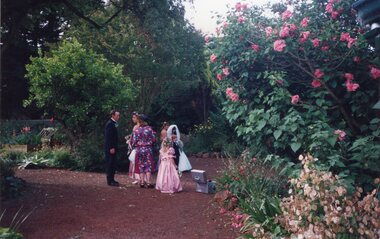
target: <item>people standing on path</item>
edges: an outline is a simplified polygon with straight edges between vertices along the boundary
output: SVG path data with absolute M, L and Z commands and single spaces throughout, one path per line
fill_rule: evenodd
M 174 193 L 182 191 L 182 187 L 177 170 L 176 169 L 174 161 L 175 156 L 175 152 L 174 148 L 170 147 L 171 141 L 167 138 L 162 142 L 161 146 L 159 158 L 160 164 L 158 171 L 156 182 L 156 189 L 161 191 L 163 193 Z
M 120 113 L 116 110 L 112 110 L 110 114 L 112 116 L 111 117 L 107 123 L 105 129 L 105 142 L 104 146 L 105 156 L 105 164 L 107 184 L 110 186 L 119 186 L 119 184 L 114 178 L 116 168 L 116 164 L 118 148 L 118 140 L 117 123 L 120 117 Z
M 178 168 L 179 173 L 180 177 L 184 171 L 188 171 L 192 169 L 192 167 L 188 158 L 183 150 L 183 143 L 180 139 L 180 132 L 177 126 L 175 125 L 170 125 L 167 131 L 167 137 L 172 143 L 172 147 L 174 148 L 176 157 L 175 162 Z
M 151 181 L 151 175 L 155 170 L 154 160 L 153 153 L 153 147 L 156 142 L 156 134 L 151 127 L 150 127 L 147 122 L 148 117 L 140 113 L 139 118 L 139 126 L 134 130 L 132 135 L 131 142 L 132 147 L 136 149 L 135 164 L 135 173 L 139 174 L 140 182 L 140 187 L 151 188 L 155 188 Z
M 139 115 L 137 112 L 133 112 L 132 115 L 132 122 L 135 124 L 133 128 L 132 133 L 130 136 L 126 136 L 129 152 L 130 152 L 128 158 L 130 160 L 129 169 L 129 177 L 135 180 L 131 183 L 133 184 L 137 184 L 139 181 L 139 175 L 137 174 L 135 174 L 135 161 L 136 149 L 132 147 L 131 140 L 131 136 L 135 130 L 139 127 Z

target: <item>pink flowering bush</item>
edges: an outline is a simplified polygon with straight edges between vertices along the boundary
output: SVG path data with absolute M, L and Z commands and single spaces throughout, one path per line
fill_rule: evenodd
M 294 174 L 299 165 L 292 161 L 295 153 L 310 152 L 320 159 L 317 164 L 340 173 L 343 181 L 354 182 L 365 184 L 371 182 L 374 175 L 380 174 L 380 166 L 378 162 L 380 129 L 380 121 L 372 107 L 379 99 L 380 71 L 379 57 L 372 51 L 363 35 L 364 30 L 357 24 L 355 12 L 351 8 L 353 1 L 326 0 L 312 1 L 288 0 L 270 7 L 274 17 L 270 17 L 264 13 L 268 9 L 254 6 L 242 8 L 236 6 L 230 10 L 227 17 L 219 20 L 221 25 L 219 35 L 213 37 L 208 44 L 211 70 L 220 74 L 228 67 L 228 75 L 224 74 L 221 80 L 217 82 L 224 99 L 223 109 L 225 117 L 236 130 L 237 134 L 250 149 L 250 153 L 271 162 L 278 167 L 282 164 L 286 173 Z M 344 133 L 335 133 L 341 129 Z M 233 90 L 225 93 L 225 89 Z

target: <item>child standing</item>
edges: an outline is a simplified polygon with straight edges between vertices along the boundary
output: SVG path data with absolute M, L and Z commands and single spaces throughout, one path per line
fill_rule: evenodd
M 156 183 L 156 189 L 161 191 L 163 193 L 173 193 L 182 191 L 182 186 L 180 181 L 179 176 L 174 163 L 175 153 L 174 149 L 170 146 L 171 142 L 166 138 L 162 143 L 159 159 L 160 160 L 160 164 L 157 176 Z

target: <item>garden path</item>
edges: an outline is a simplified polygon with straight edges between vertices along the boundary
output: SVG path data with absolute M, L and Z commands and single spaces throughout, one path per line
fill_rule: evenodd
M 215 239 L 230 239 L 238 237 L 238 232 L 230 227 L 228 216 L 220 216 L 218 206 L 212 202 L 213 195 L 195 192 L 195 184 L 191 179 L 191 173 L 184 173 L 181 179 L 185 191 L 174 195 L 163 194 L 154 189 L 143 189 L 131 184 L 131 180 L 124 173 L 118 173 L 115 178 L 121 183 L 121 187 L 110 187 L 105 184 L 105 175 L 101 173 L 89 173 L 52 169 L 16 170 L 16 176 L 25 179 L 28 187 L 21 197 L 3 202 L 0 208 L 7 209 L 4 222 L 8 222 L 17 210 L 22 206 L 22 213 L 26 214 L 35 208 L 30 216 L 20 229 L 26 239 L 42 239 L 46 238 L 65 239 L 80 239 L 84 238 L 99 239 L 169 238 L 194 239 L 200 238 Z M 190 158 L 193 168 L 207 171 L 209 178 L 215 177 L 223 164 L 220 159 L 210 158 Z

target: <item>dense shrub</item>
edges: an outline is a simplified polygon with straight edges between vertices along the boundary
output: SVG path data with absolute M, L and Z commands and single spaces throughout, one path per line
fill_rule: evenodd
M 293 0 L 261 8 L 240 3 L 230 10 L 227 17 L 219 20 L 220 25 L 216 37 L 207 37 L 211 64 L 220 87 L 219 92 L 226 97 L 223 106 L 224 114 L 237 133 L 251 149 L 251 155 L 260 158 L 270 157 L 279 159 L 291 169 L 298 164 L 294 159 L 301 152 L 311 152 L 319 159 L 318 164 L 322 167 L 336 172 L 350 184 L 356 181 L 363 185 L 370 183 L 374 177 L 380 173 L 379 154 L 380 121 L 371 107 L 379 100 L 380 61 L 377 55 L 371 49 L 362 34 L 363 30 L 357 25 L 355 13 L 350 10 L 353 0 L 347 1 L 330 0 L 312 1 Z M 290 173 L 294 170 L 283 170 Z

